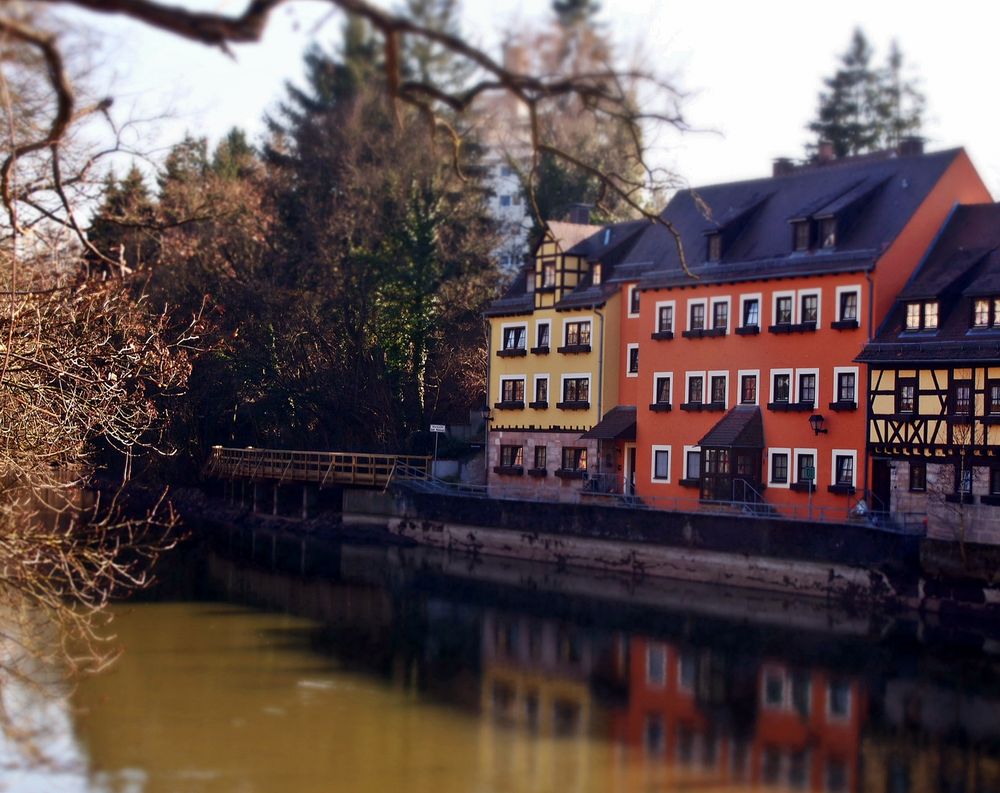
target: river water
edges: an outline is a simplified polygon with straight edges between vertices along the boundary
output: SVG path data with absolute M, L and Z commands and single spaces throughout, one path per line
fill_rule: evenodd
M 829 604 L 652 580 L 641 581 L 499 560 L 458 558 L 424 550 L 287 543 L 245 538 L 214 551 L 187 551 L 166 564 L 163 586 L 144 601 L 117 605 L 115 631 L 124 653 L 110 670 L 50 699 L 57 760 L 52 766 L 5 774 L 0 789 L 35 791 L 301 793 L 467 793 L 707 790 L 773 787 L 785 790 L 980 793 L 1000 792 L 1000 640 L 980 626 L 861 612 Z

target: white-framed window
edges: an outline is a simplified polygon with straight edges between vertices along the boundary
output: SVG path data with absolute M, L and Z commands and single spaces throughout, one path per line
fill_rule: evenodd
M 760 390 L 760 370 L 738 370 L 737 375 L 737 389 L 738 387 L 737 399 L 739 404 L 759 404 Z
M 708 308 L 708 303 L 707 298 L 688 299 L 686 309 L 687 330 L 704 330 L 709 327 Z
M 793 369 L 770 369 L 770 384 L 769 403 L 788 403 L 792 401 L 793 393 Z
M 834 677 L 827 681 L 826 712 L 828 721 L 846 721 L 850 719 L 852 710 L 852 688 L 850 683 L 847 679 Z
M 688 446 L 684 446 L 683 471 L 683 478 L 690 480 L 700 479 L 701 471 L 701 451 L 700 446 Z
M 800 403 L 811 403 L 814 409 L 818 406 L 819 396 L 819 369 L 815 368 L 795 369 L 795 402 Z
M 727 335 L 731 332 L 732 325 L 731 308 L 731 296 L 723 296 L 711 298 L 710 303 L 710 319 L 712 329 L 720 329 L 725 328 Z
M 796 303 L 797 315 L 797 322 L 802 323 L 811 322 L 815 322 L 817 328 L 821 327 L 822 290 L 818 288 L 811 289 L 802 289 L 798 290 Z
M 671 445 L 653 445 L 651 448 L 651 483 L 669 484 L 671 480 L 670 475 L 671 461 Z
M 740 306 L 739 327 L 760 327 L 761 323 L 762 301 L 762 293 L 749 293 L 740 296 Z
M 832 449 L 831 454 L 831 485 L 856 487 L 857 477 L 857 450 L 851 449 Z
M 652 382 L 653 386 L 652 399 L 652 403 L 657 404 L 670 404 L 672 401 L 672 385 L 673 381 L 672 372 L 654 372 Z
M 778 488 L 789 488 L 791 477 L 791 448 L 768 448 L 768 469 L 767 474 L 769 487 Z
M 549 376 L 547 373 L 534 375 L 533 384 L 533 402 L 549 402 Z
M 527 325 L 523 323 L 513 324 L 505 323 L 501 325 L 502 337 L 502 350 L 525 350 L 527 343 Z
M 590 401 L 590 397 L 591 373 L 587 372 L 581 373 L 567 373 L 561 375 L 560 390 L 560 401 L 565 402 L 586 402 Z
M 630 378 L 637 378 L 639 373 L 639 343 L 630 343 L 626 345 L 626 376 Z
M 666 686 L 668 653 L 666 645 L 660 642 L 648 641 L 646 648 L 646 682 L 649 687 L 660 688 Z
M 715 404 L 721 403 L 728 409 L 729 381 L 729 372 L 724 370 L 707 371 L 707 398 L 705 401 Z
M 551 347 L 551 323 L 547 320 L 541 320 L 536 322 L 536 329 L 535 346 L 541 348 Z
M 686 648 L 679 651 L 678 655 L 677 674 L 677 684 L 678 690 L 686 692 L 693 692 L 697 681 L 697 653 L 692 649 Z
M 685 372 L 685 388 L 683 397 L 684 402 L 693 404 L 706 403 L 708 395 L 706 392 L 706 371 L 700 372 Z
M 860 284 L 835 287 L 835 315 L 837 321 L 856 321 L 860 323 L 861 313 L 861 299 L 862 289 Z
M 575 316 L 563 319 L 563 344 L 567 346 L 588 345 L 592 343 L 593 316 Z
M 657 301 L 655 304 L 655 310 L 653 333 L 665 332 L 673 332 L 675 328 L 676 316 L 676 300 L 670 300 L 668 301 Z
M 772 294 L 772 325 L 789 325 L 796 322 L 795 315 L 795 311 L 796 295 L 795 291 L 777 291 Z
M 521 402 L 525 402 L 525 387 L 526 379 L 525 375 L 514 375 L 500 377 L 500 401 L 504 403 Z
M 637 285 L 632 285 L 627 289 L 628 309 L 627 317 L 632 318 L 640 317 L 640 306 L 641 294 Z
M 832 396 L 832 401 L 844 403 L 852 402 L 858 404 L 858 394 L 859 374 L 858 367 L 835 367 L 833 371 Z
M 796 448 L 793 453 L 793 470 L 790 472 L 794 482 L 801 484 L 805 484 L 806 480 L 805 475 L 805 468 L 813 468 L 813 474 L 812 483 L 815 488 L 819 478 L 818 469 L 818 454 L 816 449 Z

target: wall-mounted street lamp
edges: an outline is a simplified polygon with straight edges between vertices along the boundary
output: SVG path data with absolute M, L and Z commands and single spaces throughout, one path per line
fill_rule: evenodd
M 824 434 L 828 434 L 828 428 L 822 428 L 825 420 L 823 416 L 818 414 L 814 414 L 809 417 L 809 423 L 814 432 L 815 435 Z

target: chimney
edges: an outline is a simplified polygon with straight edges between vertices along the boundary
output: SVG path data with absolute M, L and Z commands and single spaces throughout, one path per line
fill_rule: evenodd
M 567 221 L 571 223 L 585 225 L 590 224 L 590 216 L 591 206 L 586 204 L 572 204 L 567 214 Z
M 818 145 L 816 157 L 816 162 L 819 164 L 823 164 L 831 162 L 836 158 L 832 141 L 821 140 Z
M 781 157 L 773 160 L 773 170 L 772 175 L 775 177 L 779 177 L 791 174 L 795 171 L 795 166 L 794 162 L 791 158 Z
M 924 139 L 919 136 L 908 136 L 901 138 L 897 149 L 899 156 L 914 156 L 923 154 L 924 150 Z

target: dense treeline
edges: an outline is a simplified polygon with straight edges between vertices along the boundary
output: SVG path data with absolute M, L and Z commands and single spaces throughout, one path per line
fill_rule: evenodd
M 308 52 L 306 88 L 293 88 L 270 119 L 268 142 L 258 151 L 235 129 L 210 153 L 204 139 L 187 138 L 170 150 L 153 195 L 137 170 L 109 181 L 89 235 L 101 250 L 113 251 L 132 281 L 180 319 L 204 310 L 213 326 L 184 398 L 170 401 L 171 431 L 184 471 L 212 444 L 349 449 L 412 449 L 429 421 L 465 421 L 470 408 L 482 404 L 486 343 L 480 311 L 502 284 L 490 254 L 496 243 L 474 145 L 463 147 L 465 161 L 456 170 L 450 153 L 433 144 L 425 120 L 389 104 L 379 84 L 380 67 L 365 26 L 351 20 L 336 56 L 316 49 Z

